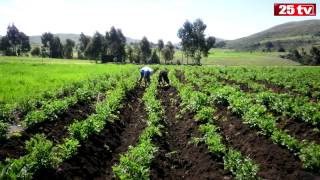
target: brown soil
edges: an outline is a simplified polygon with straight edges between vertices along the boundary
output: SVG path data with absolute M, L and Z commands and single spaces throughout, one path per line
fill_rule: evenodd
M 302 169 L 302 163 L 286 149 L 279 146 L 275 144 L 269 139 L 261 134 L 256 130 L 246 125 L 237 117 L 232 114 L 228 111 L 226 107 L 218 105 L 217 108 L 217 113 L 215 114 L 218 118 L 217 124 L 221 129 L 222 133 L 226 140 L 228 146 L 238 150 L 244 155 L 251 158 L 254 162 L 260 165 L 260 170 L 257 175 L 266 179 L 319 179 L 320 175 L 316 173 L 308 172 Z
M 144 105 L 142 99 L 144 88 L 136 88 L 135 90 L 128 93 L 123 108 L 120 109 L 119 120 L 106 126 L 98 135 L 91 136 L 87 141 L 82 143 L 77 155 L 66 161 L 57 169 L 45 169 L 37 172 L 34 179 L 111 179 L 115 179 L 112 170 L 112 165 L 116 164 L 119 160 L 120 154 L 127 152 L 129 146 L 136 144 L 142 131 L 146 126 L 146 121 L 147 117 Z
M 21 137 L 13 137 L 6 140 L 0 142 L 0 161 L 4 161 L 3 160 L 8 157 L 13 158 L 18 158 L 21 156 L 26 154 L 25 145 L 25 141 L 28 140 L 36 134 L 41 133 L 45 134 L 46 137 L 56 143 L 58 143 L 62 141 L 64 137 L 66 137 L 68 132 L 67 129 L 68 125 L 72 123 L 75 119 L 80 120 L 86 119 L 87 117 L 95 111 L 94 104 L 88 103 L 83 102 L 75 105 L 75 106 L 70 107 L 68 111 L 59 116 L 57 120 L 49 122 L 40 123 L 31 129 L 26 129 L 28 130 L 22 131 Z
M 251 93 L 257 92 L 255 90 L 251 88 L 246 84 L 237 82 L 237 81 L 229 79 L 225 79 L 221 77 L 219 77 L 218 80 L 223 82 L 224 83 L 232 85 L 239 85 L 241 91 Z
M 165 132 L 162 137 L 158 137 L 154 139 L 154 143 L 159 147 L 159 150 L 151 164 L 150 179 L 224 179 L 232 179 L 230 173 L 224 170 L 223 160 L 212 156 L 205 145 L 201 144 L 197 146 L 191 143 L 190 142 L 192 137 L 200 137 L 198 130 L 198 126 L 193 119 L 193 114 L 189 113 L 184 113 L 178 120 L 176 116 L 179 112 L 180 98 L 176 89 L 172 87 L 165 89 L 159 89 L 159 98 L 161 101 L 165 111 L 165 119 L 166 123 Z
M 313 127 L 310 125 L 304 122 L 300 122 L 296 120 L 283 117 L 281 117 L 280 120 L 277 125 L 280 129 L 287 130 L 289 134 L 301 140 L 305 139 L 314 141 L 318 143 L 320 143 L 320 133 L 315 131 L 314 130 L 315 127 Z M 240 89 L 244 92 L 252 93 L 253 91 L 249 88 L 240 83 L 240 87 Z M 224 79 L 222 80 L 229 84 L 239 84 L 236 81 L 232 80 L 228 80 Z M 278 116 L 282 115 L 274 111 L 271 111 L 273 115 Z
M 296 120 L 281 116 L 277 123 L 278 128 L 279 128 L 288 132 L 288 134 L 289 134 L 295 137 L 300 140 L 304 140 L 314 141 L 319 144 L 320 144 L 320 131 L 319 133 L 316 129 L 315 131 L 315 127 L 307 123 L 303 122 L 299 122 Z

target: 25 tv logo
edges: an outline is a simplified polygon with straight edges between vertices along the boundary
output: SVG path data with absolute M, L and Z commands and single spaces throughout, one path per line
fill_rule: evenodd
M 316 16 L 316 4 L 307 3 L 297 4 L 298 3 L 292 4 L 281 4 L 275 3 L 274 6 L 274 16 Z

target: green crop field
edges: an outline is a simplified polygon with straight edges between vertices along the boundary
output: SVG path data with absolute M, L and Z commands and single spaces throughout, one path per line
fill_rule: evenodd
M 320 129 L 320 67 L 289 66 L 274 67 L 270 66 L 245 67 L 213 66 L 174 66 L 154 65 L 155 72 L 151 77 L 150 85 L 140 84 L 136 81 L 140 76 L 139 69 L 141 65 L 94 64 L 86 61 L 81 62 L 70 60 L 48 62 L 48 60 L 21 58 L 4 59 L 0 64 L 0 93 L 1 97 L 0 116 L 0 179 L 80 179 L 111 179 L 115 177 L 122 179 L 161 179 L 163 175 L 178 179 L 182 173 L 187 177 L 201 179 L 212 177 L 219 179 L 295 179 L 299 177 L 320 178 Z M 218 50 L 208 58 L 238 59 L 265 55 Z M 159 86 L 158 82 L 159 70 L 165 68 L 169 70 L 170 85 Z
M 226 49 L 212 49 L 209 54 L 207 58 L 203 58 L 201 61 L 202 64 L 206 65 L 210 65 L 233 66 L 294 66 L 299 65 L 299 63 L 289 60 L 280 58 L 279 56 L 280 54 L 276 52 L 265 53 L 261 52 L 248 52 L 238 51 Z M 175 61 L 179 59 L 180 61 L 182 58 L 182 52 L 178 50 L 175 54 Z M 184 57 L 183 63 L 187 62 L 186 58 Z M 189 63 L 193 62 L 189 58 Z
M 0 75 L 1 79 L 0 84 L 0 104 L 9 104 L 21 102 L 33 97 L 37 97 L 46 91 L 50 91 L 57 88 L 74 82 L 86 80 L 103 74 L 111 74 L 118 71 L 119 66 L 115 65 L 89 64 L 78 63 L 79 61 L 74 62 L 66 64 L 67 59 L 60 63 L 58 59 L 53 62 L 42 64 L 39 59 L 29 59 L 19 58 L 21 59 L 13 58 L 9 64 L 6 60 L 5 63 L 0 60 Z M 45 61 L 51 61 L 50 59 Z

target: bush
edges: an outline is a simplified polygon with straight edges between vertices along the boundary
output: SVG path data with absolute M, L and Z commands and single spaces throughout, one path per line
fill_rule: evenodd
M 278 52 L 285 52 L 285 49 L 282 47 L 281 46 L 278 50 Z
M 32 49 L 31 54 L 33 56 L 40 56 L 41 55 L 41 51 L 39 47 L 36 47 Z

